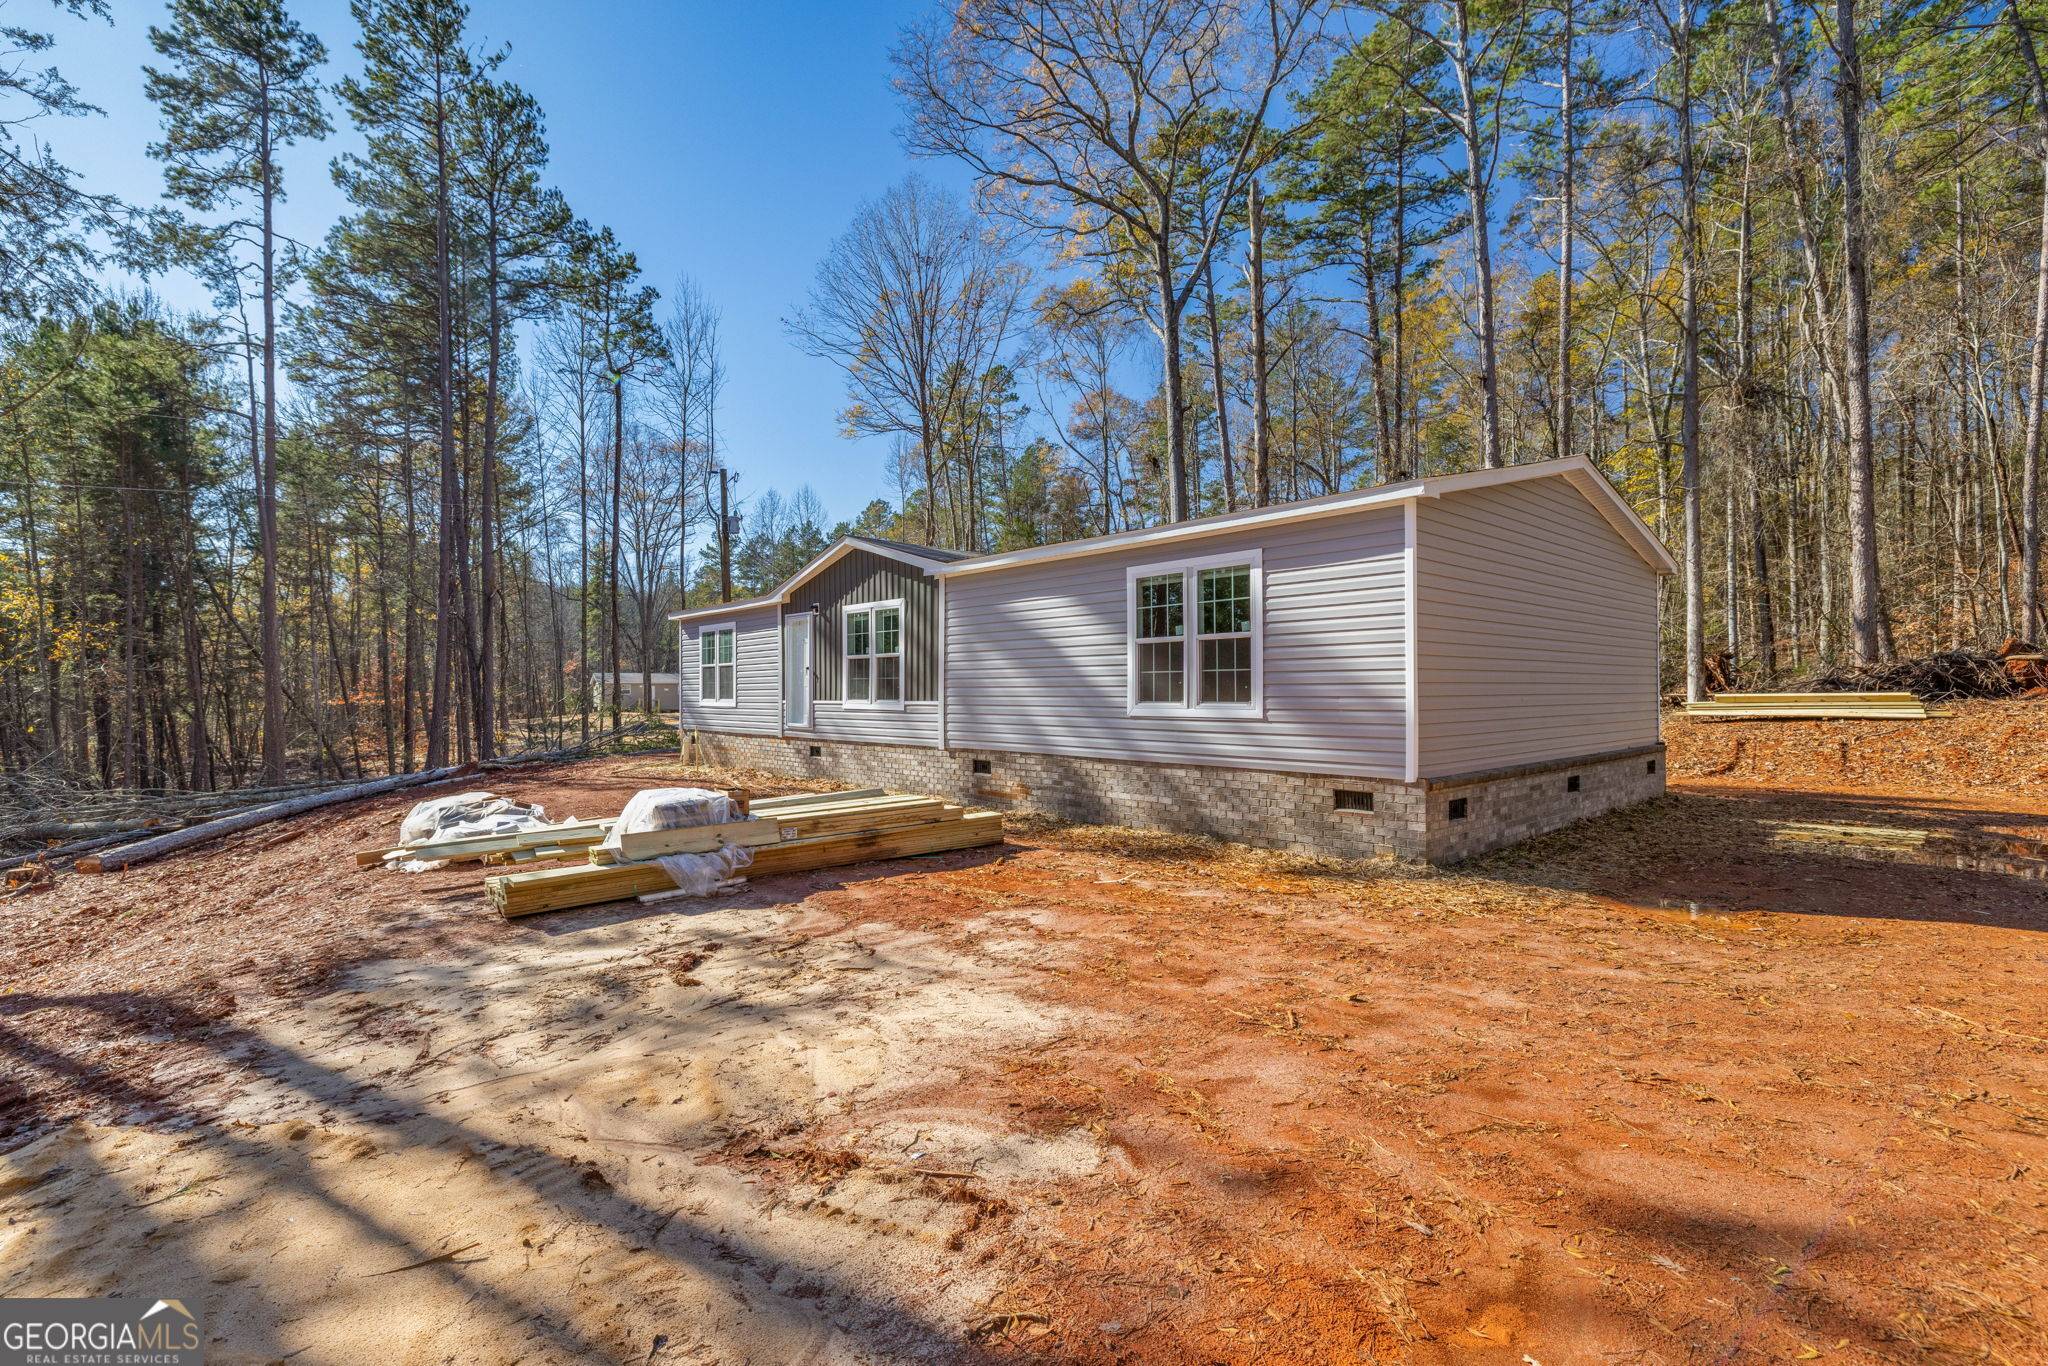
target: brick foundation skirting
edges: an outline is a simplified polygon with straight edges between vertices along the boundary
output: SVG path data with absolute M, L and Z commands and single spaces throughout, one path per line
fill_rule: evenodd
M 701 763 L 753 768 L 793 776 L 923 793 L 1000 811 L 1035 810 L 1079 821 L 1200 834 L 1260 847 L 1340 858 L 1391 857 L 1453 863 L 1664 792 L 1662 746 L 1414 784 L 1381 778 L 1120 761 L 1000 751 L 932 748 L 685 730 L 685 757 Z

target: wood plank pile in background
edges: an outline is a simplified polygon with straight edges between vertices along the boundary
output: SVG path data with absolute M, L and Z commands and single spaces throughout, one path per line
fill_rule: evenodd
M 656 859 L 665 854 L 706 852 L 726 843 L 750 846 L 753 858 L 744 875 L 758 877 L 998 844 L 1004 836 L 1001 816 L 995 812 L 969 811 L 934 798 L 865 792 L 810 794 L 753 801 L 746 821 L 620 836 L 618 852 L 588 846 L 586 862 L 487 877 L 485 890 L 492 904 L 507 918 L 625 899 L 673 890 L 675 884 Z
M 1922 720 L 1947 713 L 1930 709 L 1913 692 L 1744 693 L 1723 692 L 1704 702 L 1685 703 L 1686 714 L 1707 719 L 1861 719 Z

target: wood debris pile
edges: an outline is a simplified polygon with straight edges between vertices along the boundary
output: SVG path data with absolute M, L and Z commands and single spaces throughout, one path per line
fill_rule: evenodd
M 1995 651 L 1957 650 L 1883 664 L 1830 667 L 1799 680 L 1792 686 L 1809 693 L 1904 691 L 1928 702 L 1979 698 L 1996 699 L 2048 693 L 2048 655 L 2029 642 L 2011 636 Z

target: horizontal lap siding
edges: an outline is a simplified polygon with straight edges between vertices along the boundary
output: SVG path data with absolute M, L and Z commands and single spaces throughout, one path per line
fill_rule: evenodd
M 681 646 L 681 711 L 683 727 L 710 731 L 774 735 L 779 733 L 781 716 L 779 610 L 771 607 L 736 613 L 729 619 L 735 627 L 736 707 L 701 705 L 701 676 L 697 670 L 699 633 L 703 625 L 718 626 L 728 619 L 718 618 L 684 624 Z
M 1150 546 L 950 579 L 947 584 L 947 741 L 951 747 L 1304 772 L 1402 776 L 1405 757 L 1404 579 L 1402 514 L 1396 509 L 1338 516 L 1188 542 L 1178 552 Z M 1128 716 L 1125 572 L 1129 566 L 1203 557 L 1259 548 L 1264 578 L 1264 717 Z
M 809 735 L 818 739 L 935 747 L 939 744 L 938 705 L 935 701 L 909 701 L 903 710 L 880 708 L 850 708 L 837 701 L 820 701 L 815 704 L 815 725 L 810 731 L 789 730 L 790 736 Z
M 1657 643 L 1657 575 L 1584 498 L 1561 479 L 1539 479 L 1419 502 L 1417 530 L 1421 776 L 1443 776 L 1656 743 Z

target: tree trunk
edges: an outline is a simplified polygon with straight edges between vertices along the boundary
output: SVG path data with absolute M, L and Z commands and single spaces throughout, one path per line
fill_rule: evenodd
M 1497 339 L 1492 262 L 1487 150 L 1483 144 L 1470 53 L 1470 18 L 1467 0 L 1460 0 L 1453 6 L 1458 29 L 1458 45 L 1452 65 L 1460 96 L 1459 130 L 1464 144 L 1470 237 L 1478 296 L 1483 467 L 1491 469 L 1504 466 L 1499 417 Z
M 1250 307 L 1253 336 L 1252 372 L 1253 384 L 1253 506 L 1264 507 L 1271 502 L 1271 472 L 1270 367 L 1264 261 L 1264 205 L 1261 185 L 1254 179 L 1249 189 L 1249 257 Z
M 1838 89 L 1843 150 L 1843 239 L 1847 474 L 1852 642 L 1857 663 L 1875 663 L 1885 654 L 1877 539 L 1867 284 L 1867 235 L 1863 200 L 1860 119 L 1864 99 L 1855 0 L 1837 0 Z
M 1556 342 L 1556 455 L 1562 459 L 1572 454 L 1574 405 L 1571 357 L 1573 314 L 1573 276 L 1576 155 L 1574 93 L 1575 12 L 1573 0 L 1562 0 L 1562 57 L 1560 67 L 1560 118 L 1561 162 L 1557 337 Z
M 475 726 L 478 759 L 487 760 L 495 757 L 496 713 L 499 682 L 495 649 L 497 639 L 494 622 L 497 593 L 496 515 L 498 494 L 496 480 L 498 391 L 502 354 L 499 243 L 494 203 L 487 220 L 487 348 L 479 498 L 481 539 L 479 639 L 481 678 Z
M 434 138 L 436 176 L 435 265 L 437 298 L 440 472 L 440 525 L 436 604 L 436 644 L 427 725 L 426 765 L 430 770 L 444 766 L 448 755 L 450 688 L 459 602 L 456 556 L 458 523 L 464 512 L 458 499 L 454 423 L 454 369 L 450 283 L 451 227 L 447 167 L 445 70 L 437 69 Z
M 1703 554 L 1699 434 L 1699 234 L 1692 78 L 1693 0 L 1680 0 L 1677 38 L 1679 79 L 1676 103 L 1681 203 L 1681 318 L 1680 363 L 1681 403 L 1680 438 L 1685 557 L 1684 574 L 1686 653 L 1686 695 L 1691 702 L 1705 699 L 1705 664 Z
M 278 611 L 277 525 L 276 514 L 276 446 L 277 442 L 274 207 L 276 178 L 272 160 L 267 75 L 260 89 L 258 172 L 260 176 L 264 388 L 262 457 L 258 483 L 260 552 L 262 563 L 260 618 L 264 711 L 262 754 L 264 780 L 272 785 L 283 782 L 286 759 L 285 749 L 282 648 Z
M 614 367 L 612 377 L 613 432 L 611 474 L 611 523 L 608 549 L 609 661 L 612 730 L 615 736 L 621 732 L 620 681 L 622 662 L 620 639 L 620 594 L 623 458 L 623 375 Z
M 2039 472 L 2043 439 L 2044 403 L 2048 403 L 2048 83 L 2044 78 L 2035 43 L 2018 12 L 2017 0 L 2007 0 L 2006 15 L 2027 67 L 2032 92 L 2042 176 L 2042 197 L 2028 390 L 2020 491 L 2021 551 L 2020 598 L 2022 618 L 2021 634 L 2039 644 L 2045 635 L 2040 580 Z
M 1162 231 L 1154 247 L 1154 265 L 1161 312 L 1160 327 L 1167 441 L 1167 484 L 1165 506 L 1167 523 L 1185 522 L 1190 514 L 1186 446 L 1184 388 L 1180 364 L 1180 304 L 1174 285 L 1170 238 L 1164 227 L 1171 220 L 1162 211 Z
M 1226 511 L 1235 511 L 1237 504 L 1235 476 L 1221 349 L 1218 302 L 1213 279 L 1213 256 L 1203 264 L 1203 281 L 1206 295 L 1212 391 L 1216 410 L 1222 475 Z

